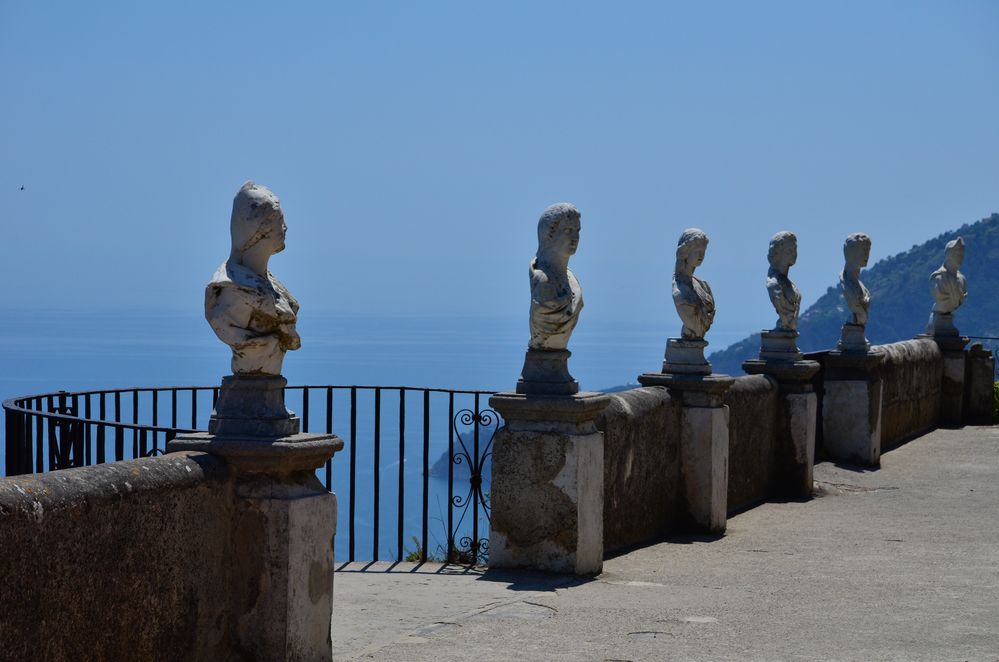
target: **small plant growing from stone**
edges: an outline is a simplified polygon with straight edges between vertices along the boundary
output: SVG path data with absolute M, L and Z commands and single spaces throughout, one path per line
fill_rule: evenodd
M 406 554 L 403 560 L 406 562 L 418 563 L 422 561 L 423 549 L 417 536 L 413 535 L 412 540 L 415 548 L 411 551 L 407 548 L 406 550 Z M 442 559 L 428 552 L 426 562 L 433 563 L 441 563 Z

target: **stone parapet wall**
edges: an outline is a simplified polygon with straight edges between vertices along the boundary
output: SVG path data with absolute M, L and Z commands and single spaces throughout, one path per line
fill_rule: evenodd
M 929 339 L 917 339 L 878 346 L 885 358 L 880 370 L 882 385 L 881 444 L 883 452 L 907 440 L 937 427 L 941 417 L 941 391 L 943 379 L 943 356 L 936 342 Z
M 253 526 L 240 525 L 232 482 L 223 460 L 200 453 L 178 453 L 164 456 L 9 478 L 0 481 L 0 660 L 194 660 L 227 659 L 239 616 L 247 609 L 262 560 L 253 556 Z
M 776 380 L 763 375 L 738 377 L 724 398 L 729 410 L 728 512 L 734 513 L 763 501 L 772 496 L 779 471 L 778 457 L 777 426 L 779 390 Z
M 604 547 L 606 551 L 618 550 L 660 537 L 670 530 L 682 509 L 679 447 L 680 407 L 663 387 L 647 387 L 611 394 L 610 403 L 596 423 L 604 435 Z

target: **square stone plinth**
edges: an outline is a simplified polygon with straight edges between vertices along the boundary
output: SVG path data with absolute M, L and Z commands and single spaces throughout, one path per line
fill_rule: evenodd
M 594 421 L 610 401 L 606 394 L 582 393 L 572 396 L 532 396 L 501 392 L 490 399 L 490 406 L 504 417 L 505 424 L 496 434 L 493 441 L 489 565 L 493 567 L 514 567 L 581 575 L 597 574 L 602 570 L 603 548 L 603 434 L 596 429 Z
M 881 418 L 883 385 L 880 375 L 880 369 L 885 357 L 874 350 L 870 352 L 831 352 L 826 356 L 822 418 L 824 446 L 827 453 L 834 461 L 852 463 L 875 467 L 880 465 L 881 443 Z

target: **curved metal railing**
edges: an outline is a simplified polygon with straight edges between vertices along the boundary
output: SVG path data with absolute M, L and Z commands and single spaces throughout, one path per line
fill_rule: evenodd
M 489 487 L 488 482 L 493 435 L 501 422 L 496 412 L 482 406 L 492 391 L 386 386 L 307 385 L 285 387 L 287 404 L 299 414 L 303 431 L 334 432 L 344 438 L 346 448 L 317 472 L 330 491 L 336 483 L 340 502 L 346 501 L 347 531 L 338 536 L 338 556 L 349 561 L 386 559 L 474 563 L 484 561 L 488 550 Z M 205 429 L 220 387 L 178 386 L 172 387 L 142 387 L 46 393 L 5 400 L 5 465 L 7 476 L 56 470 L 165 453 L 167 443 L 178 434 Z M 418 509 L 405 495 L 419 494 Z M 431 513 L 431 499 L 436 499 L 437 513 Z M 368 559 L 360 550 L 366 546 L 371 552 Z M 383 550 L 381 544 L 388 539 L 393 542 Z

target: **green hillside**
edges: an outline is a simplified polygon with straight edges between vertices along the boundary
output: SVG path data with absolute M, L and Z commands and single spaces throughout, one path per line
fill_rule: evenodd
M 867 335 L 872 344 L 882 344 L 911 338 L 925 329 L 932 303 L 928 282 L 929 276 L 942 262 L 946 243 L 960 235 L 965 239 L 966 251 L 962 271 L 968 279 L 969 297 L 955 315 L 955 323 L 963 334 L 974 336 L 999 336 L 999 213 L 942 234 L 903 253 L 883 259 L 864 271 L 862 279 L 870 290 L 872 299 Z M 842 323 L 849 317 L 837 282 L 801 315 L 799 345 L 803 352 L 834 348 L 838 340 Z M 754 335 L 713 354 L 709 358 L 716 373 L 741 374 L 741 362 L 756 357 L 759 350 L 759 334 Z M 996 341 L 974 341 L 996 350 L 999 345 Z

